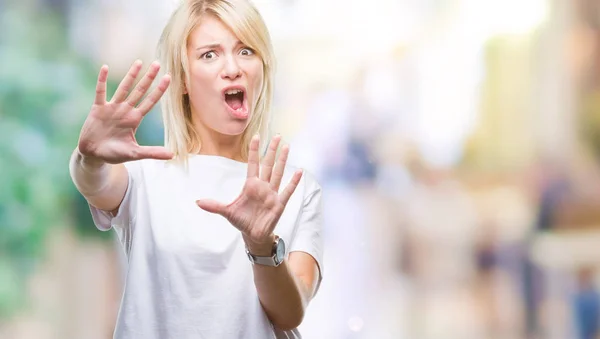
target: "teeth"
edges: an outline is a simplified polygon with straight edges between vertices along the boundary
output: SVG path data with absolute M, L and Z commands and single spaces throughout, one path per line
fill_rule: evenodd
M 225 92 L 228 95 L 233 95 L 243 92 L 242 90 L 234 89 L 230 90 L 229 90 Z

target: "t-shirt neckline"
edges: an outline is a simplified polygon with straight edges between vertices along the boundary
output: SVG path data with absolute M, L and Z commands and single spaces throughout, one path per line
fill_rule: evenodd
M 246 171 L 248 164 L 245 162 L 239 161 L 229 158 L 222 156 L 217 155 L 195 154 L 190 154 L 187 160 L 191 163 L 211 164 L 234 169 L 238 170 L 242 170 Z

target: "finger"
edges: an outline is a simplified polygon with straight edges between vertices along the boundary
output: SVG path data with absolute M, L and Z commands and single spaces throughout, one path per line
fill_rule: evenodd
M 151 159 L 164 160 L 169 160 L 173 158 L 173 153 L 164 147 L 160 146 L 139 146 L 133 150 L 131 155 L 132 159 L 131 160 Z
M 202 200 L 197 200 L 196 203 L 200 208 L 208 212 L 212 213 L 216 213 L 224 216 L 226 209 L 226 205 L 225 205 L 214 200 L 208 199 L 200 199 Z
M 103 65 L 100 70 L 98 77 L 98 79 L 96 89 L 95 104 L 98 105 L 104 105 L 106 102 L 107 79 L 108 75 L 108 67 L 107 65 Z
M 285 206 L 294 192 L 297 187 L 300 180 L 303 174 L 303 170 L 299 170 L 294 173 L 294 175 L 291 181 L 280 195 L 280 198 L 284 206 Z
M 277 149 L 281 139 L 280 135 L 276 135 L 271 141 L 268 148 L 267 153 L 264 158 L 260 170 L 260 176 L 261 180 L 268 182 L 270 181 L 273 170 L 276 154 Z
M 283 177 L 286 164 L 288 158 L 289 150 L 289 145 L 283 145 L 282 149 L 274 169 L 270 183 L 270 186 L 273 190 L 278 192 Z
M 127 99 L 127 103 L 132 106 L 135 106 L 146 93 L 154 80 L 160 69 L 160 64 L 157 62 L 153 62 L 150 66 L 144 77 L 142 79 L 131 93 Z
M 253 177 L 257 177 L 259 173 L 259 156 L 258 152 L 260 140 L 260 138 L 258 134 L 252 137 L 249 147 L 248 165 L 247 174 L 247 178 Z
M 142 60 L 136 60 L 130 68 L 127 74 L 123 79 L 119 85 L 112 99 L 112 101 L 116 103 L 120 103 L 125 100 L 135 81 L 141 69 L 142 65 Z
M 143 115 L 147 114 L 161 98 L 167 89 L 171 82 L 171 78 L 169 74 L 166 74 L 161 80 L 158 85 L 142 102 L 139 106 L 139 109 Z

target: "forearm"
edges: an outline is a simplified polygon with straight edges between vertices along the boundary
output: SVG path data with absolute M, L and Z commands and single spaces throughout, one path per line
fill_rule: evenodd
M 289 330 L 295 328 L 300 325 L 304 316 L 305 307 L 307 303 L 303 295 L 301 283 L 293 274 L 289 269 L 286 260 L 277 267 L 271 267 L 260 265 L 253 265 L 254 279 L 260 301 L 271 322 L 278 328 L 285 330 Z
M 297 327 L 302 321 L 308 301 L 306 289 L 301 280 L 293 275 L 286 260 L 277 267 L 266 266 L 257 264 L 253 265 L 254 280 L 260 301 L 267 315 L 273 324 L 278 328 L 284 330 L 289 330 Z M 259 255 L 266 255 L 270 252 L 270 248 L 261 248 L 258 246 L 249 245 L 250 252 Z
M 76 148 L 71 157 L 69 165 L 69 169 L 72 181 L 80 193 L 93 205 L 100 209 L 112 211 L 117 208 L 124 194 L 126 187 L 126 176 L 125 179 L 125 187 L 121 188 L 122 184 L 118 185 L 119 181 L 124 181 L 119 177 L 123 175 L 116 166 L 120 165 L 111 165 L 100 160 L 83 156 Z

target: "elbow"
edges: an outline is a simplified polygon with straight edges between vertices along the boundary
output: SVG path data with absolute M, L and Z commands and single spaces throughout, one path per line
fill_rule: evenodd
M 288 316 L 284 319 L 280 319 L 276 321 L 273 321 L 273 325 L 277 328 L 283 331 L 289 331 L 295 329 L 300 326 L 303 320 L 304 316 L 304 312 L 299 312 L 293 315 Z
M 289 322 L 278 324 L 274 324 L 274 326 L 280 330 L 285 331 L 290 331 L 300 326 L 301 322 L 302 321 L 297 321 L 299 322 Z

